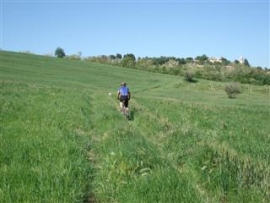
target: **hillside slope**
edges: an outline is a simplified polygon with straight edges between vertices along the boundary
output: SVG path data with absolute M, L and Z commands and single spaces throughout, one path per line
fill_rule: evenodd
M 224 91 L 224 84 L 201 80 L 196 83 L 186 83 L 179 77 L 152 73 L 93 63 L 10 52 L 0 51 L 1 82 L 0 181 L 0 202 L 173 202 L 266 202 L 270 197 L 269 189 L 270 175 L 270 139 L 269 134 L 270 98 L 265 87 L 242 87 L 244 92 L 235 99 L 228 99 Z M 131 120 L 127 121 L 119 112 L 119 105 L 115 94 L 121 81 L 126 81 L 132 92 L 130 107 Z M 114 93 L 110 97 L 109 92 Z

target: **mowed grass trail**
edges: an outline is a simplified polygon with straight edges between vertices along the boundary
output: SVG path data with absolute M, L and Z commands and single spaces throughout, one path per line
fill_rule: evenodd
M 1 85 L 0 112 L 1 125 L 0 138 L 0 202 L 133 202 L 253 202 L 268 202 L 270 195 L 270 127 L 269 123 L 270 113 L 270 96 L 266 87 L 255 87 L 242 86 L 243 92 L 234 99 L 228 99 L 224 89 L 225 84 L 208 81 L 199 81 L 195 83 L 186 83 L 179 77 L 151 73 L 100 64 L 1 51 L 0 56 Z M 120 113 L 116 93 L 119 83 L 125 80 L 133 93 L 130 105 L 131 120 L 127 121 Z

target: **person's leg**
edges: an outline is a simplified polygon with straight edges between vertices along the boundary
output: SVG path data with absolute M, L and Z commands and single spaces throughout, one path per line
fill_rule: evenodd
M 124 100 L 122 95 L 119 100 L 120 101 L 119 105 L 120 107 L 120 111 L 122 111 L 123 106 L 123 102 Z
M 126 112 L 128 112 L 128 108 L 129 100 L 127 98 L 124 103 L 126 110 Z
M 119 106 L 120 104 L 120 110 L 122 110 L 122 106 L 123 104 L 121 100 L 120 101 Z

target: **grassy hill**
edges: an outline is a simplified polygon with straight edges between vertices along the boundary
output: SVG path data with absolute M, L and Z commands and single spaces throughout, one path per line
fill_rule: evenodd
M 19 53 L 0 51 L 1 88 L 0 111 L 1 126 L 0 137 L 0 202 L 149 202 L 268 202 L 270 195 L 270 127 L 269 123 L 270 113 L 270 100 L 269 87 L 265 87 L 242 85 L 243 92 L 234 99 L 229 99 L 224 91 L 225 83 L 200 80 L 196 83 L 185 83 L 181 77 L 151 73 L 95 63 L 62 59 Z M 121 81 L 126 81 L 132 93 L 130 104 L 131 121 L 127 121 L 120 113 L 116 93 Z

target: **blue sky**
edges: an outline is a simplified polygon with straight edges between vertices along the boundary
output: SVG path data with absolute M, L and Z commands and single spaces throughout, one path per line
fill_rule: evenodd
M 67 55 L 82 53 L 82 57 L 133 53 L 137 57 L 146 57 L 173 56 L 181 58 L 201 56 L 205 54 L 209 57 L 223 57 L 231 61 L 238 60 L 242 56 L 246 58 L 252 66 L 258 66 L 270 68 L 269 9 L 269 0 L 176 0 L 172 1 L 158 0 L 76 0 L 0 0 L 1 11 L 0 46 L 1 50 L 18 51 L 28 51 L 38 54 L 53 54 L 57 47 L 62 47 Z

